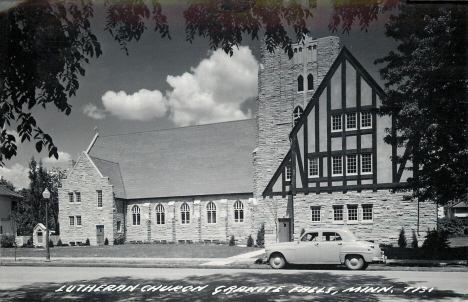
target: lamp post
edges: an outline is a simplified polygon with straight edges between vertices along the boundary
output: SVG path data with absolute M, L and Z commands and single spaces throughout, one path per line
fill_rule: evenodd
M 48 216 L 48 201 L 50 197 L 50 193 L 48 189 L 47 188 L 43 191 L 42 195 L 43 197 L 46 201 L 46 260 L 44 261 L 48 262 L 52 261 L 50 259 L 49 240 L 49 235 Z

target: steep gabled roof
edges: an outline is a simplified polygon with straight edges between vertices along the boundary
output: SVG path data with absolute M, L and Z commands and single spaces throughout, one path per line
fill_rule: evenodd
M 255 119 L 237 121 L 138 133 L 104 136 L 99 136 L 89 150 L 89 155 L 103 175 L 108 177 L 116 189 L 116 196 L 119 189 L 123 191 L 127 199 L 205 195 L 253 192 L 253 160 L 252 153 L 255 147 Z M 120 171 L 122 186 L 119 187 L 118 169 Z
M 14 192 L 5 187 L 6 186 L 0 185 L 0 196 L 5 196 L 18 197 L 22 197 L 21 195 Z
M 115 197 L 120 198 L 126 198 L 125 189 L 123 183 L 120 169 L 119 164 L 109 161 L 90 156 L 90 157 L 102 175 L 109 177 L 109 181 L 114 187 Z

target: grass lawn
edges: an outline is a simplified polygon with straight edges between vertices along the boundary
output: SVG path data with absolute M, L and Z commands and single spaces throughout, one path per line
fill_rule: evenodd
M 50 248 L 51 257 L 114 257 L 137 258 L 222 258 L 234 256 L 250 252 L 259 250 L 259 248 L 208 244 L 207 245 L 201 244 L 123 244 L 125 245 L 91 246 L 80 246 L 56 247 Z M 17 257 L 40 257 L 45 255 L 45 249 L 41 248 L 17 248 Z M 1 248 L 1 257 L 14 257 L 14 248 Z

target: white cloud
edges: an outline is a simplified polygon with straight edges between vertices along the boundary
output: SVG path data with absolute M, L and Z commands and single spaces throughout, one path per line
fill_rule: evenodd
M 198 66 L 180 76 L 167 76 L 167 82 L 172 86 L 173 90 L 166 93 L 171 111 L 171 117 L 174 123 L 180 126 L 244 119 L 250 117 L 250 113 L 245 113 L 240 109 L 243 102 L 257 95 L 258 63 L 248 47 L 242 46 L 231 57 L 220 50 L 213 52 L 209 58 L 202 60 Z
M 87 103 L 83 108 L 83 113 L 89 117 L 99 120 L 99 119 L 103 119 L 106 117 L 105 112 L 105 110 L 100 109 L 95 105 L 91 103 Z
M 164 94 L 157 90 L 151 91 L 144 89 L 129 96 L 124 90 L 119 92 L 107 91 L 102 97 L 103 104 L 107 112 L 122 119 L 147 121 L 156 118 L 164 117 L 169 109 L 171 113 L 170 118 L 177 126 L 183 126 L 244 119 L 251 117 L 251 112 L 245 112 L 241 108 L 246 101 L 257 96 L 258 64 L 249 47 L 243 46 L 234 52 L 232 57 L 219 50 L 211 53 L 210 57 L 201 61 L 198 66 L 179 76 L 167 76 L 167 82 L 173 88 Z M 95 105 L 89 104 L 85 107 L 84 113 L 92 118 L 99 119 L 104 117 L 104 110 L 98 109 Z
M 56 157 L 43 157 L 42 160 L 43 163 L 52 164 L 60 164 L 69 163 L 67 162 L 71 159 L 71 155 L 65 152 L 60 152 L 60 151 L 58 152 L 59 158 L 57 159 L 54 158 Z
M 28 176 L 29 168 L 25 167 L 20 164 L 16 163 L 9 169 L 5 167 L 0 167 L 0 175 L 5 179 L 11 182 L 16 188 L 18 190 L 29 187 L 29 183 L 30 183 Z
M 112 91 L 106 92 L 102 97 L 103 104 L 107 111 L 123 120 L 138 120 L 147 121 L 155 118 L 159 118 L 165 116 L 167 109 L 167 104 L 165 98 L 159 90 L 151 91 L 144 89 L 142 89 L 132 95 L 128 95 L 123 91 L 116 93 Z

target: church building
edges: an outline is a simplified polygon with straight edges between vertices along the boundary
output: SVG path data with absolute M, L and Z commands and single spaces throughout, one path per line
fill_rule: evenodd
M 435 204 L 420 203 L 412 198 L 411 192 L 405 192 L 406 179 L 411 176 L 406 169 L 411 162 L 393 163 L 390 158 L 401 154 L 405 160 L 409 151 L 386 144 L 383 139 L 394 119 L 376 114 L 385 93 L 345 46 L 340 50 L 338 37 L 313 38 L 306 37 L 303 43 L 294 46 L 294 55 L 291 60 L 281 50 L 270 54 L 263 44 L 260 63 L 257 106 L 255 119 L 145 132 L 103 136 L 96 134 L 89 146 L 70 167 L 59 191 L 60 229 L 62 242 L 84 242 L 87 238 L 94 245 L 121 238 L 128 242 L 167 242 L 180 243 L 203 242 L 226 242 L 233 235 L 239 244 L 245 244 L 249 235 L 255 238 L 260 225 L 265 225 L 266 242 L 289 241 L 299 238 L 302 230 L 314 227 L 339 227 L 351 229 L 358 237 L 385 243 L 396 243 L 400 229 L 411 230 L 422 236 L 436 225 L 437 212 Z

